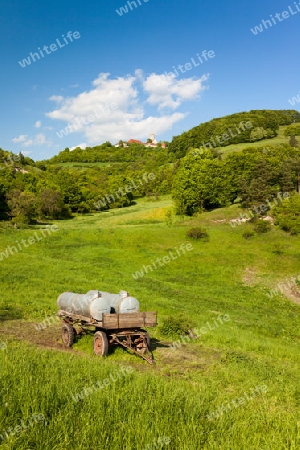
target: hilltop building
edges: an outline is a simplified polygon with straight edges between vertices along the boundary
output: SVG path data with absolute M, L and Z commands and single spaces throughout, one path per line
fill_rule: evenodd
M 146 143 L 145 141 L 145 143 L 139 140 L 133 139 L 128 140 L 130 141 L 123 141 L 123 145 L 124 147 L 128 147 L 131 144 L 136 144 L 143 145 L 146 147 L 156 148 L 158 145 L 158 143 L 156 139 L 155 138 L 155 134 L 152 132 L 150 135 L 150 137 Z M 162 148 L 165 148 L 166 146 L 167 145 L 163 142 L 161 145 Z M 116 146 L 114 147 L 118 147 L 121 145 L 118 143 L 114 145 Z

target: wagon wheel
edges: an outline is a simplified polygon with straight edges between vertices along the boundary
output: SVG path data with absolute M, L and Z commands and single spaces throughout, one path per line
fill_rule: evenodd
M 100 356 L 106 356 L 108 352 L 108 346 L 109 348 L 108 340 L 106 334 L 102 331 L 97 331 L 94 335 L 93 348 L 95 355 Z
M 76 332 L 71 324 L 64 322 L 62 326 L 62 340 L 64 345 L 70 347 L 73 345 Z

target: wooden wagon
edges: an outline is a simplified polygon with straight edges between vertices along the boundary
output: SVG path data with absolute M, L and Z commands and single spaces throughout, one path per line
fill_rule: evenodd
M 87 329 L 92 327 L 94 332 L 93 347 L 94 353 L 99 356 L 106 356 L 110 345 L 117 345 L 121 346 L 143 358 L 150 364 L 155 364 L 151 354 L 150 341 L 150 337 L 148 333 L 144 328 L 153 327 L 157 325 L 157 312 L 146 312 L 103 314 L 101 322 L 94 319 L 60 310 L 57 315 L 62 318 L 62 341 L 65 346 L 72 347 L 76 335 L 83 334 Z

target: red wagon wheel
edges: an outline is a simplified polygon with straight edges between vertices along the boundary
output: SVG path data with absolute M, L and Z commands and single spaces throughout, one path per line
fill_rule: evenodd
M 65 346 L 72 347 L 73 343 L 74 343 L 75 335 L 76 334 L 75 330 L 71 324 L 64 322 L 62 326 L 62 339 L 63 343 Z
M 97 331 L 94 335 L 93 348 L 95 355 L 100 356 L 106 356 L 108 352 L 108 346 L 109 348 L 108 340 L 106 334 L 102 331 Z

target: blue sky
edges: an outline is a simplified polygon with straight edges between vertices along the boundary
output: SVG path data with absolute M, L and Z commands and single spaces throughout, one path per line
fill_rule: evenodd
M 46 2 L 13 0 L 9 5 L 7 0 L 0 0 L 0 51 L 2 63 L 0 72 L 1 108 L 1 134 L 0 147 L 15 152 L 21 151 L 36 160 L 50 157 L 66 147 L 74 147 L 80 144 L 92 146 L 109 140 L 114 143 L 121 139 L 147 139 L 153 130 L 158 140 L 170 140 L 174 136 L 202 122 L 231 113 L 253 109 L 292 109 L 288 100 L 300 92 L 299 66 L 300 4 L 288 0 L 268 2 L 251 1 L 227 2 L 203 0 L 135 0 L 137 7 L 132 4 L 130 8 L 125 0 L 100 1 L 52 0 Z M 268 24 L 255 34 L 251 30 L 269 18 L 271 14 L 273 18 L 272 28 Z M 38 52 L 38 46 L 45 55 L 34 62 L 30 54 Z M 129 12 L 121 13 L 120 8 L 126 5 Z

